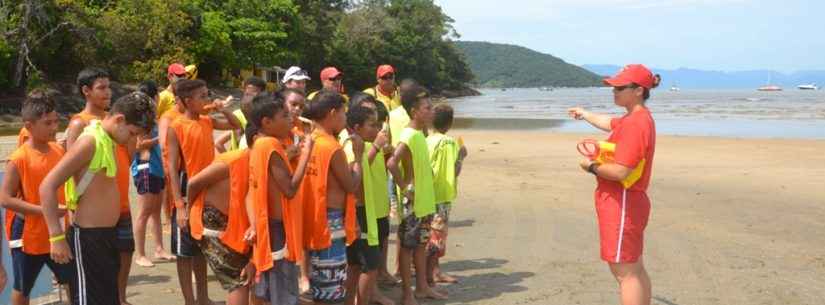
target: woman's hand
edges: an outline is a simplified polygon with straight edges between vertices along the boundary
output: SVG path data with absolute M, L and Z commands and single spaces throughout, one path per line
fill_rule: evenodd
M 589 114 L 589 112 L 580 107 L 574 107 L 568 109 L 568 115 L 572 118 L 576 119 L 577 120 L 581 120 L 585 118 L 585 116 Z

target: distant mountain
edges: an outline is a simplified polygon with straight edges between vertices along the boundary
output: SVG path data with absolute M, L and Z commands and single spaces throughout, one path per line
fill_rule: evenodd
M 790 74 L 767 70 L 735 71 L 715 71 L 681 68 L 673 70 L 654 68 L 653 72 L 662 75 L 662 86 L 668 87 L 675 84 L 682 88 L 711 89 L 755 89 L 770 82 L 788 89 L 794 89 L 797 85 L 814 83 L 821 86 L 825 86 L 825 70 L 798 71 Z M 585 69 L 602 76 L 614 74 L 622 68 L 616 65 L 583 65 Z
M 463 52 L 468 63 L 475 76 L 476 85 L 483 87 L 584 87 L 601 86 L 601 77 L 581 67 L 567 63 L 556 57 L 519 46 L 486 42 L 456 41 L 456 46 Z

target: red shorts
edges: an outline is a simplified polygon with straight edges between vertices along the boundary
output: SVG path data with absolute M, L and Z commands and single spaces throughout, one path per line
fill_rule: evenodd
M 650 202 L 645 192 L 621 190 L 601 190 L 597 189 L 595 193 L 595 206 L 598 218 L 601 258 L 608 263 L 635 263 L 642 254 L 644 239 L 644 232 L 650 215 Z

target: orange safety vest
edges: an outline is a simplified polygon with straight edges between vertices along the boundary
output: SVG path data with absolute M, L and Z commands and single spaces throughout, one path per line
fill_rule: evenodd
M 171 124 L 180 145 L 180 149 L 183 161 L 186 171 L 188 177 L 193 177 L 213 162 L 214 158 L 213 130 L 212 119 L 207 116 L 201 116 L 197 121 L 181 116 Z M 204 197 L 205 193 L 201 192 L 196 198 L 188 198 L 190 209 L 190 217 L 189 222 L 191 236 L 197 240 L 202 239 L 203 225 L 202 218 Z
M 243 150 L 233 151 L 221 154 L 217 156 L 215 162 L 220 162 L 226 164 L 229 168 L 229 175 L 230 191 L 227 224 L 223 234 L 220 238 L 221 242 L 237 252 L 242 253 L 248 252 L 249 247 L 244 238 L 244 234 L 250 225 L 245 205 L 249 183 L 249 162 L 250 151 L 244 148 Z
M 120 197 L 120 215 L 130 215 L 129 198 L 130 169 L 131 159 L 128 148 L 123 145 L 116 145 L 116 156 L 117 168 L 116 181 Z
M 331 233 L 328 226 L 327 211 L 327 194 L 330 163 L 335 152 L 343 148 L 333 136 L 316 129 L 311 136 L 315 140 L 304 180 L 308 188 L 304 201 L 304 222 L 308 231 L 305 235 L 308 249 L 317 250 L 325 249 L 331 246 Z M 357 238 L 357 221 L 355 217 L 355 206 L 347 199 L 345 205 L 345 228 L 347 245 Z
M 269 220 L 269 190 L 268 186 L 270 157 L 274 151 L 288 166 L 288 170 L 292 175 L 292 170 L 282 142 L 272 137 L 259 137 L 251 149 L 250 157 L 249 188 L 252 197 L 255 214 L 255 227 L 257 235 L 255 247 L 253 251 L 253 261 L 259 274 L 274 267 L 272 251 L 281 249 L 272 249 L 270 243 Z M 281 205 L 286 238 L 285 243 L 287 250 L 286 259 L 294 262 L 299 257 L 302 247 L 296 236 L 301 236 L 301 228 L 294 225 L 295 218 L 301 216 L 292 214 L 293 210 L 287 197 L 281 191 Z
M 40 205 L 39 187 L 43 180 L 50 171 L 60 160 L 64 154 L 63 147 L 53 142 L 49 142 L 50 151 L 44 154 L 32 148 L 28 145 L 22 145 L 10 156 L 9 161 L 14 164 L 20 177 L 22 200 L 35 205 Z M 49 235 L 48 227 L 42 214 L 21 214 L 24 219 L 24 225 L 22 238 L 23 244 L 23 252 L 32 255 L 48 254 L 50 250 Z M 11 237 L 12 224 L 15 214 L 12 210 L 6 209 L 6 228 L 7 237 Z M 57 191 L 58 202 L 64 203 L 64 193 L 62 185 Z

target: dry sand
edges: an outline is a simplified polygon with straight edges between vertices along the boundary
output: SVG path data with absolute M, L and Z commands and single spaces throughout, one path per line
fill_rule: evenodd
M 825 296 L 825 141 L 733 139 L 659 136 L 651 186 L 652 212 L 646 235 L 645 262 L 653 282 L 654 304 L 822 304 Z M 460 279 L 460 284 L 442 286 L 450 295 L 450 301 L 423 301 L 422 304 L 618 304 L 616 284 L 604 263 L 599 259 L 597 230 L 592 195 L 595 184 L 594 177 L 579 170 L 575 144 L 582 138 L 604 136 L 544 132 L 477 131 L 457 130 L 453 134 L 462 135 L 471 152 L 460 182 L 460 197 L 454 205 L 448 251 L 443 268 Z M 133 266 L 128 299 L 134 304 L 182 304 L 173 262 L 149 269 Z M 224 294 L 211 276 L 210 293 L 215 300 L 224 300 Z M 386 292 L 397 297 L 397 288 Z

